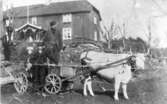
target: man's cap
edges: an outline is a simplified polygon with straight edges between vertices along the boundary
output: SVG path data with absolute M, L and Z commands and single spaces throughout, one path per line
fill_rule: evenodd
M 57 24 L 56 21 L 52 21 L 51 23 L 50 21 L 50 26 L 53 26 Z

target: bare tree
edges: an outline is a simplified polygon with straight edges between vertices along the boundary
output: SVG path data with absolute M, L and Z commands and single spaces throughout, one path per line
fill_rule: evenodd
M 148 31 L 148 35 L 146 35 L 148 39 L 148 47 L 147 54 L 150 54 L 151 44 L 152 36 L 151 27 L 151 23 L 150 21 L 147 27 Z
M 125 50 L 126 46 L 125 41 L 125 37 L 127 33 L 126 31 L 126 27 L 125 23 L 123 23 L 121 28 L 121 26 L 118 26 L 119 33 L 120 33 L 123 39 L 123 47 Z
M 153 34 L 152 30 L 154 30 L 152 28 L 153 18 L 159 17 L 157 16 L 150 16 L 148 19 L 147 29 L 147 33 L 145 33 L 145 35 L 147 39 L 147 46 L 148 50 L 147 48 L 147 54 L 150 54 L 151 47 L 151 43 L 153 40 L 153 36 L 152 32 Z M 158 44 L 158 43 L 157 42 L 157 44 Z
M 163 0 L 165 1 L 161 0 L 152 0 L 152 1 L 157 7 L 158 11 L 160 11 L 163 15 L 167 15 L 166 9 L 167 9 L 165 3 L 167 1 Z M 163 8 L 164 6 L 165 8 Z
M 115 25 L 117 24 L 113 21 L 112 21 L 108 29 L 107 26 L 104 26 L 104 30 L 103 34 L 104 32 L 104 37 L 107 42 L 108 46 L 108 49 L 111 49 L 112 45 L 111 43 L 115 35 L 116 37 L 118 30 L 118 25 Z
M 2 0 L 0 0 L 0 37 L 1 39 L 3 35 L 3 18 L 2 5 Z M 0 62 L 3 58 L 3 53 L 2 50 L 3 52 L 2 45 L 2 40 L 0 39 Z
M 3 18 L 2 5 L 2 0 L 0 2 L 0 37 L 2 37 L 3 31 Z

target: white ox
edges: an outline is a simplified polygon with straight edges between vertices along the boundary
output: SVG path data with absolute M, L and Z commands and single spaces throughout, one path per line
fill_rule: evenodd
M 129 99 L 127 93 L 127 85 L 130 80 L 132 77 L 131 66 L 127 64 L 120 64 L 120 61 L 119 63 L 109 67 L 104 67 L 103 69 L 103 66 L 128 57 L 132 55 L 128 54 L 117 54 L 107 53 L 101 52 L 90 51 L 86 52 L 83 52 L 80 57 L 80 59 L 84 60 L 89 67 L 91 67 L 91 69 L 97 71 L 97 75 L 98 74 L 104 78 L 110 79 L 114 79 L 115 80 L 114 89 L 115 90 L 114 97 L 115 100 L 119 100 L 118 94 L 121 83 L 122 84 L 123 94 L 125 98 L 125 99 Z M 141 58 L 136 58 L 136 65 L 138 65 L 137 67 L 143 68 L 142 64 L 143 66 L 144 61 L 142 61 L 139 59 Z M 126 60 L 122 61 L 121 62 L 121 63 L 125 63 L 128 61 Z M 102 69 L 98 70 L 98 69 L 102 67 Z M 138 57 L 138 55 L 136 56 Z

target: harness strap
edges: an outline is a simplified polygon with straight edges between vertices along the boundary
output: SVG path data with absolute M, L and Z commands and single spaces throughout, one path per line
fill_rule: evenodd
M 106 66 L 110 66 L 124 61 L 129 59 L 130 58 L 134 56 L 130 56 L 119 60 L 105 65 Z
M 127 64 L 127 62 L 124 62 L 119 64 L 113 65 L 114 64 L 110 65 L 111 64 L 107 65 L 109 64 L 99 67 L 95 72 L 97 72 L 101 70 L 103 70 L 110 67 L 110 68 L 113 67 L 117 67 L 118 66 Z
M 88 55 L 89 50 L 88 52 L 87 50 L 85 57 L 81 59 L 84 59 L 82 60 L 86 59 L 90 61 L 93 59 L 87 57 Z
M 131 56 L 127 57 L 123 59 L 110 63 L 103 66 L 101 66 L 94 72 L 97 72 L 101 70 L 103 70 L 110 67 L 116 67 L 122 65 L 129 64 L 129 62 L 128 61 L 124 62 L 123 61 L 127 60 L 132 57 L 133 57 L 135 56 Z M 120 63 L 121 62 L 123 63 Z M 119 63 L 119 64 L 118 65 L 118 63 Z

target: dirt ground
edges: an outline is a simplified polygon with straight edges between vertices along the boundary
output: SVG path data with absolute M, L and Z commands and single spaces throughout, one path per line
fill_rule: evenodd
M 82 85 L 77 83 L 75 84 L 74 91 L 70 92 L 66 92 L 58 95 L 53 95 L 44 97 L 35 93 L 30 92 L 26 93 L 23 95 L 18 95 L 13 87 L 12 83 L 1 87 L 1 104 L 167 104 L 167 65 L 162 67 L 156 68 L 151 68 L 141 72 L 140 73 L 137 78 L 132 80 L 128 85 L 128 94 L 130 99 L 129 100 L 125 100 L 121 92 L 119 94 L 120 100 L 118 101 L 114 101 L 113 97 L 114 91 L 112 90 L 108 90 L 105 92 L 100 89 L 97 85 L 98 82 L 94 82 L 93 85 L 94 90 L 96 96 L 94 97 L 89 96 L 85 97 L 82 94 Z M 100 82 L 100 85 L 101 86 L 103 86 L 108 89 L 113 89 L 113 84 L 111 84 Z

